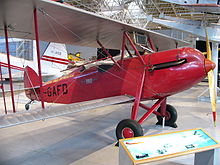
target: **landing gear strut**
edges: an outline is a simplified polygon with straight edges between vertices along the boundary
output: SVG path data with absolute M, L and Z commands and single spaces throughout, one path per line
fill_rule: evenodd
M 177 118 L 177 113 L 176 109 L 172 106 L 168 104 L 166 105 L 165 120 L 165 126 L 169 126 L 175 128 L 177 128 L 177 126 L 175 122 L 176 122 Z M 158 122 L 155 124 L 159 125 L 162 125 L 163 123 L 163 117 L 161 116 L 157 116 L 157 118 Z M 161 113 L 161 108 L 162 107 L 158 108 L 157 112 Z
M 166 98 L 161 98 L 151 107 L 149 107 L 139 102 L 138 101 L 138 105 L 136 102 L 136 106 L 133 106 L 131 117 L 131 119 L 125 119 L 119 122 L 116 129 L 116 134 L 117 140 L 125 138 L 130 138 L 134 137 L 143 136 L 143 130 L 141 126 L 141 125 L 152 113 L 156 115 L 158 120 L 157 125 L 161 125 L 163 124 L 163 120 L 165 120 L 164 123 L 165 126 L 169 126 L 175 128 L 177 127 L 176 123 L 175 123 L 177 119 L 177 113 L 176 109 L 172 106 L 168 104 L 166 104 Z M 137 121 L 137 117 L 139 106 L 146 110 L 148 111 L 138 120 Z
M 127 119 L 123 120 L 117 125 L 116 132 L 116 136 L 118 140 L 124 138 L 128 138 L 132 137 L 141 136 L 143 135 L 143 131 L 141 125 L 152 113 L 156 115 L 158 119 L 158 124 L 163 124 L 174 127 L 177 127 L 175 123 L 177 116 L 176 109 L 171 106 L 166 104 L 166 97 L 162 97 L 162 95 L 158 95 L 157 97 L 160 96 L 160 97 L 152 107 L 149 107 L 141 103 L 141 100 L 147 97 L 144 93 L 144 89 L 146 77 L 153 72 L 152 68 L 146 62 L 142 57 L 137 49 L 135 44 L 126 32 L 124 32 L 123 39 L 122 48 L 121 59 L 123 59 L 124 55 L 124 49 L 126 48 L 126 44 L 125 40 L 127 39 L 138 57 L 139 61 L 143 64 L 143 70 L 140 69 L 138 77 L 135 77 L 137 81 L 136 84 L 136 89 L 135 93 L 132 94 L 135 98 L 131 114 L 131 119 Z M 148 111 L 139 119 L 138 120 L 138 115 L 139 107 L 141 107 Z M 151 45 L 153 50 L 154 49 L 152 45 Z M 157 111 L 158 107 L 160 109 Z

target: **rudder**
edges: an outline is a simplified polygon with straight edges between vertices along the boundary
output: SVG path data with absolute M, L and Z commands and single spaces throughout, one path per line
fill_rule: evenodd
M 26 66 L 24 70 L 24 83 L 25 93 L 27 97 L 31 100 L 36 100 L 40 101 L 39 93 L 40 93 L 39 89 L 40 85 L 39 77 L 35 71 L 31 68 L 28 66 Z
M 28 66 L 26 66 L 24 70 L 24 88 L 39 88 L 40 84 L 39 77 L 35 71 L 31 68 Z

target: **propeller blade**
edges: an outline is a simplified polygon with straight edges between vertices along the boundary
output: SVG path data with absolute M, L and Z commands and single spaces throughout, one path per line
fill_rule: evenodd
M 214 74 L 213 69 L 215 68 L 211 69 L 208 73 L 208 77 L 209 87 L 210 97 L 211 101 L 212 109 L 213 116 L 214 126 L 216 126 L 216 115 L 217 117 L 216 110 L 216 88 L 214 78 Z M 206 45 L 207 55 L 207 59 L 211 61 L 212 58 L 210 44 L 209 42 L 207 30 L 205 28 L 206 36 Z

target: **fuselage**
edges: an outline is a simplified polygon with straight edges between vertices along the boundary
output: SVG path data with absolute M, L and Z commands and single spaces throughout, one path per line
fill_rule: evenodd
M 184 90 L 188 89 L 199 82 L 207 76 L 207 73 L 205 65 L 205 58 L 203 54 L 196 49 L 187 47 L 144 55 L 142 57 L 145 63 L 145 66 L 138 57 L 129 58 L 118 61 L 120 68 L 116 65 L 109 66 L 109 65 L 94 66 L 88 69 L 83 70 L 82 68 L 77 69 L 69 74 L 54 80 L 44 83 L 42 88 L 43 100 L 46 102 L 62 103 L 66 104 L 114 96 L 123 95 L 128 95 L 135 96 L 138 85 L 139 85 L 145 69 L 144 84 L 141 99 L 145 100 L 163 98 L 175 94 Z M 38 100 L 40 100 L 39 96 Z

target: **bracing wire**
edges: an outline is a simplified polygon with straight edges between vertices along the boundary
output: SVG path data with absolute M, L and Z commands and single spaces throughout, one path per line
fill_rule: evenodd
M 44 13 L 42 14 L 46 15 L 59 25 L 65 29 L 76 37 L 80 40 L 81 40 L 81 37 L 80 36 L 76 34 L 71 30 L 67 27 L 59 22 L 53 17 L 41 9 L 38 10 L 42 12 L 40 13 Z
M 41 10 L 42 14 L 43 12 L 44 17 L 47 21 L 50 27 L 56 36 L 58 40 L 58 41 L 62 41 L 61 40 L 58 34 L 55 29 L 50 22 L 45 16 L 49 16 L 48 17 L 59 25 L 63 27 L 65 29 L 70 32 L 79 39 L 81 39 L 81 38 L 67 27 L 64 25 L 60 23 L 54 18 L 44 11 Z M 118 76 L 115 74 L 108 71 L 104 70 L 101 68 L 98 69 L 100 69 L 113 76 L 124 81 L 124 79 L 119 76 Z M 128 74 L 134 78 L 135 78 L 138 82 L 139 78 L 135 76 L 134 75 L 123 68 L 121 68 L 122 70 L 127 72 L 127 74 Z M 151 89 L 147 88 L 149 87 L 144 87 L 143 89 L 144 91 L 148 90 L 146 91 L 151 91 L 155 93 L 157 93 Z M 50 106 L 56 102 L 61 96 L 62 98 L 62 95 L 59 95 L 53 102 Z M 134 85 L 135 84 L 137 83 L 133 81 L 128 81 L 125 83 L 129 83 Z M 72 82 L 71 82 L 67 89 L 72 85 L 74 81 Z M 98 68 L 98 67 L 100 66 L 94 66 Z M 111 41 L 109 40 L 109 42 L 113 42 Z M 57 83 L 56 81 L 55 86 Z M 101 53 L 103 54 L 102 51 Z
M 9 31 L 9 35 L 11 40 L 13 44 L 16 44 L 16 51 L 15 49 L 16 56 L 19 60 L 23 67 L 25 66 L 25 61 L 24 57 L 17 57 L 17 52 L 18 50 L 16 41 L 14 41 L 14 39 L 11 33 L 10 32 L 12 31 Z M 18 92 L 16 102 L 16 109 L 18 109 L 20 97 L 20 92 Z M 18 90 L 21 90 L 21 87 L 23 86 L 19 85 L 18 86 Z M 22 79 L 22 75 L 20 74 L 20 79 Z M 20 73 L 20 71 L 18 72 Z

